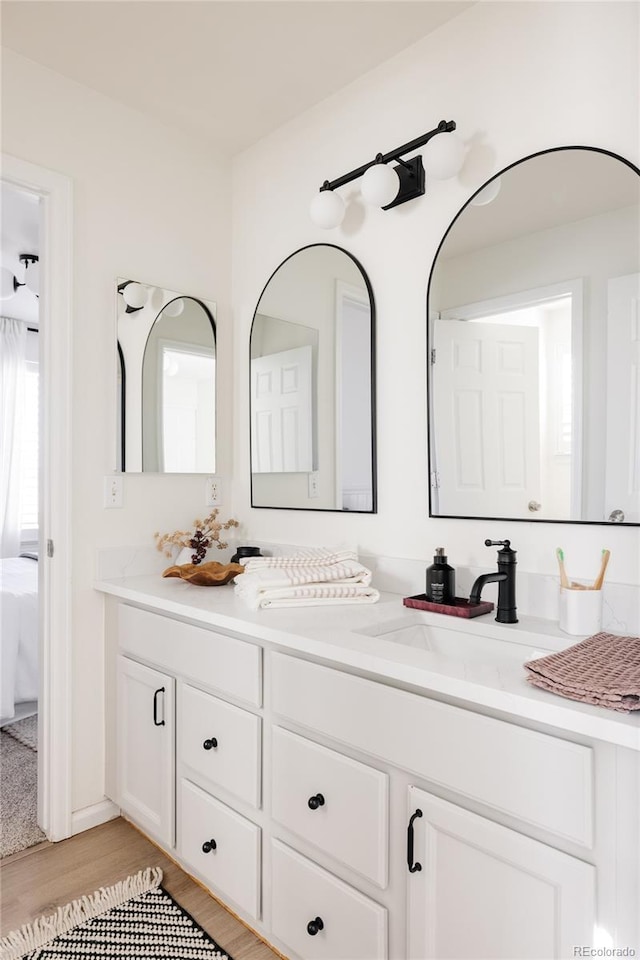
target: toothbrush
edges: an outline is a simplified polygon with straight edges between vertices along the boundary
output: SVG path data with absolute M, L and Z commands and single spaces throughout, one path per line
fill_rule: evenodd
M 594 590 L 601 590 L 610 556 L 610 549 L 603 549 L 600 570 L 592 588 Z
M 556 556 L 557 556 L 560 574 L 560 580 L 562 588 L 566 589 L 570 589 L 570 586 L 566 572 L 564 562 L 564 552 L 559 546 L 556 550 Z

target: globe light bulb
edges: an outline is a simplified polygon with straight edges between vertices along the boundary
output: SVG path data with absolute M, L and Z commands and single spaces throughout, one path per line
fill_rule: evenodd
M 479 206 L 483 206 L 492 202 L 499 194 L 501 187 L 501 178 L 498 177 L 488 183 L 484 188 L 480 190 L 474 198 L 470 201 L 472 205 Z
M 367 169 L 362 178 L 361 187 L 361 193 L 365 203 L 371 206 L 383 207 L 391 203 L 397 195 L 400 187 L 400 179 L 395 169 L 384 163 L 377 163 Z
M 123 287 L 122 292 L 123 298 L 127 306 L 137 309 L 141 308 L 145 305 L 147 298 L 147 290 L 142 284 L 135 282 L 129 282 Z
M 177 298 L 166 305 L 163 309 L 164 314 L 172 318 L 178 317 L 184 311 L 184 300 L 181 298 Z
M 312 221 L 318 226 L 324 229 L 331 229 L 339 226 L 344 218 L 346 210 L 344 202 L 341 196 L 330 190 L 323 190 L 314 196 L 311 202 L 309 211 Z
M 454 133 L 443 133 L 433 137 L 426 145 L 424 152 L 424 164 L 429 177 L 439 180 L 449 179 L 457 175 L 463 164 L 465 156 L 465 148 L 461 140 Z

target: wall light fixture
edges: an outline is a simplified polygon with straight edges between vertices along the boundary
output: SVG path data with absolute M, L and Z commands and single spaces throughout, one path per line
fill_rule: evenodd
M 139 283 L 134 281 L 125 281 L 117 286 L 118 293 L 122 295 L 126 306 L 124 312 L 129 313 L 136 312 L 144 307 L 147 301 L 148 291 L 146 287 Z
M 21 287 L 25 287 L 38 298 L 39 294 L 39 259 L 38 255 L 33 254 L 21 254 L 18 259 L 25 267 L 24 282 L 20 282 L 9 268 L 2 267 L 0 271 L 0 300 L 8 300 L 15 296 L 18 291 Z
M 453 121 L 441 121 L 435 129 L 385 154 L 380 153 L 371 161 L 332 181 L 325 181 L 310 204 L 310 216 L 314 223 L 321 228 L 330 229 L 339 225 L 345 216 L 346 208 L 343 198 L 333 191 L 346 184 L 362 177 L 361 193 L 365 203 L 387 210 L 425 194 L 425 169 L 421 154 L 404 161 L 402 156 L 426 145 L 425 160 L 429 176 L 435 179 L 447 179 L 456 175 L 463 165 L 465 152 L 464 145 L 454 133 L 457 124 Z M 394 161 L 399 161 L 397 166 L 387 166 Z M 434 139 L 444 133 L 450 136 Z

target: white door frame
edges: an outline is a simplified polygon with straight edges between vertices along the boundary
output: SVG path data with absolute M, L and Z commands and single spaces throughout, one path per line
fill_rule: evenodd
M 70 500 L 71 454 L 71 339 L 72 317 L 72 184 L 68 177 L 3 153 L 1 177 L 4 182 L 37 195 L 41 198 L 40 249 L 40 356 L 42 375 L 40 390 L 41 442 L 39 480 L 39 652 L 40 658 L 38 784 L 38 823 L 51 841 L 58 841 L 71 835 L 71 508 Z M 48 545 L 53 544 L 53 556 L 49 557 Z
M 335 414 L 334 418 L 335 440 L 334 466 L 335 472 L 335 509 L 343 510 L 342 453 L 342 370 L 343 365 L 342 346 L 342 334 L 344 323 L 344 314 L 346 306 L 349 301 L 370 311 L 371 307 L 369 295 L 365 289 L 345 281 L 336 280 L 335 293 L 335 384 L 334 388 L 335 402 Z

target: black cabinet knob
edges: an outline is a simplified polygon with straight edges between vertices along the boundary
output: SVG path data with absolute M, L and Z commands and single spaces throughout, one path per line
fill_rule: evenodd
M 209 840 L 204 842 L 202 846 L 202 852 L 205 854 L 216 850 L 217 844 L 213 838 Z
M 324 923 L 320 917 L 316 917 L 314 920 L 310 921 L 307 925 L 307 931 L 309 935 L 314 936 L 320 931 L 324 929 Z
M 320 793 L 319 793 L 309 798 L 308 803 L 309 808 L 313 810 L 317 809 L 325 804 L 325 800 L 324 796 Z
M 203 747 L 206 751 L 217 748 L 218 744 L 217 738 L 213 737 L 209 739 L 205 739 L 203 743 Z

